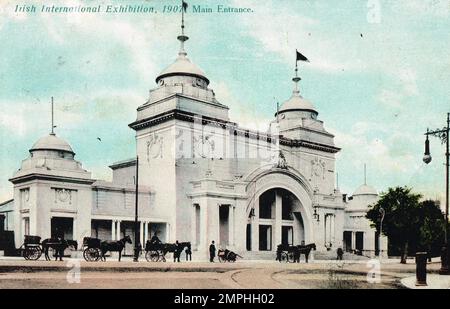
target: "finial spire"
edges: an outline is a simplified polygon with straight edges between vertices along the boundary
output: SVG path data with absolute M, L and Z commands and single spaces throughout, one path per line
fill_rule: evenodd
M 184 34 L 185 25 L 184 14 L 187 12 L 188 4 L 183 0 L 182 1 L 182 10 L 181 8 L 182 14 L 181 33 L 181 35 L 177 37 L 177 38 L 181 43 L 179 55 L 182 56 L 186 56 L 187 54 L 184 48 L 184 42 L 188 40 L 190 38 Z
M 301 80 L 301 79 L 298 75 L 298 61 L 302 61 L 309 62 L 308 58 L 306 57 L 296 50 L 296 57 L 295 72 L 295 76 L 293 79 L 293 80 L 295 84 L 294 94 L 298 95 L 299 93 L 299 88 L 298 84 Z
M 49 134 L 54 135 L 55 135 L 54 130 L 55 126 L 54 125 L 54 100 L 52 96 L 51 98 L 51 133 Z
M 364 185 L 367 185 L 367 168 L 365 163 L 364 166 Z

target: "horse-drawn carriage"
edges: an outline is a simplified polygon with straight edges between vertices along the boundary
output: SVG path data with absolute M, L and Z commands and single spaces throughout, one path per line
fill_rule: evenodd
M 41 242 L 40 244 L 41 237 L 37 236 L 27 235 L 25 235 L 24 240 L 24 242 L 20 248 L 22 255 L 25 259 L 26 260 L 37 260 L 41 257 L 42 253 Z
M 277 255 L 276 260 L 280 262 L 293 263 L 297 262 L 298 263 L 300 262 L 300 258 L 303 253 L 304 257 L 307 264 L 311 250 L 316 250 L 316 246 L 314 243 L 306 245 L 299 245 L 295 246 L 291 245 L 283 244 L 278 245 L 277 250 Z
M 124 248 L 126 243 L 132 244 L 130 236 L 126 236 L 118 241 L 102 241 L 97 238 L 88 237 L 84 237 L 83 242 L 83 256 L 86 261 L 91 262 L 96 262 L 100 260 L 105 261 L 106 257 L 105 256 L 107 252 L 119 252 L 119 257 L 118 261 L 120 262 L 122 254 Z
M 190 252 L 191 246 L 191 242 L 184 242 L 172 244 L 170 243 L 157 243 L 147 240 L 145 248 L 145 257 L 148 262 L 167 262 L 165 257 L 167 253 L 173 253 L 175 258 L 180 256 L 181 252 L 187 248 Z
M 83 258 L 88 262 L 95 262 L 99 260 L 101 256 L 101 240 L 96 238 L 87 237 L 83 237 Z
M 218 258 L 219 262 L 232 262 L 234 263 L 236 261 L 237 257 L 244 258 L 234 252 L 227 249 L 219 249 L 218 252 Z
M 72 240 L 67 240 L 60 238 L 50 238 L 46 239 L 41 242 L 41 237 L 32 235 L 25 235 L 24 242 L 20 248 L 23 257 L 27 260 L 38 260 L 41 256 L 43 252 L 45 257 L 48 262 L 50 260 L 49 251 L 51 250 L 53 256 L 57 261 L 58 257 L 61 261 L 64 254 L 64 249 L 70 248 L 76 250 L 78 245 L 76 241 Z

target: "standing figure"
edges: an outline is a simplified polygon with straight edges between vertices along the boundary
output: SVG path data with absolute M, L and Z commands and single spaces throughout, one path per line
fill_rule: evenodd
M 186 256 L 186 261 L 192 261 L 192 256 L 191 245 L 189 244 L 186 248 L 185 252 Z
M 339 247 L 337 250 L 337 260 L 342 260 L 343 258 L 343 253 L 344 255 L 343 249 Z
M 182 249 L 181 247 L 180 249 L 180 245 L 178 241 L 179 240 L 176 240 L 174 252 L 173 254 L 174 258 L 174 262 L 180 262 L 180 257 Z
M 216 256 L 216 250 L 215 243 L 213 240 L 211 244 L 209 247 L 210 258 L 210 262 L 214 262 L 215 254 Z
M 161 244 L 161 240 L 158 238 L 157 233 L 158 232 L 155 232 L 150 241 L 151 244 Z

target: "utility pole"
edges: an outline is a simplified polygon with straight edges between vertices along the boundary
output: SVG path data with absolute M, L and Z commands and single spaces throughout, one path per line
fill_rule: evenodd
M 134 257 L 133 262 L 138 262 L 140 250 L 139 232 L 138 213 L 138 204 L 139 184 L 138 178 L 139 174 L 139 158 L 137 155 L 136 160 L 136 165 L 135 186 L 135 223 L 134 227 L 135 233 L 134 241 L 135 241 L 134 253 Z
M 449 231 L 449 222 L 448 218 L 449 212 L 449 186 L 450 164 L 449 138 L 450 130 L 450 113 L 447 113 L 447 125 L 442 129 L 431 131 L 427 129 L 427 131 L 425 134 L 426 138 L 425 145 L 425 152 L 423 160 L 427 165 L 433 160 L 430 153 L 429 136 L 434 136 L 439 138 L 443 144 L 446 143 L 446 162 L 445 166 L 446 170 L 446 194 L 445 215 L 445 219 L 444 244 L 442 249 L 440 274 L 446 275 L 450 275 L 450 269 L 449 264 L 450 256 L 449 239 L 448 235 Z

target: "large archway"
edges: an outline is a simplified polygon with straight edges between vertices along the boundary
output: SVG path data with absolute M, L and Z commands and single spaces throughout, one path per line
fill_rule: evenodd
M 314 242 L 312 212 L 312 194 L 311 189 L 307 183 L 301 176 L 291 171 L 275 169 L 259 173 L 247 187 L 247 191 L 251 199 L 249 203 L 247 227 L 247 250 L 256 251 L 275 251 L 278 244 L 283 244 L 299 245 L 303 243 L 310 243 Z

